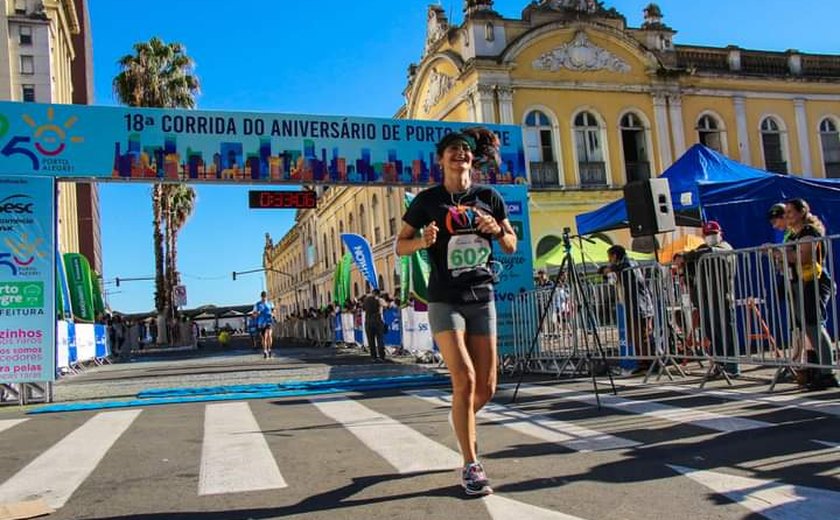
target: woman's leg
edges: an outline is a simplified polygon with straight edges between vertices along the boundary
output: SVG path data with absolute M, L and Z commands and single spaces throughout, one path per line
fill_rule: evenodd
M 495 393 L 497 382 L 497 336 L 493 335 L 466 335 L 467 350 L 474 366 L 475 376 L 475 388 L 473 406 L 474 412 L 478 411 L 490 401 Z
M 466 347 L 464 330 L 449 330 L 435 333 L 434 339 L 438 346 L 449 371 L 453 390 L 452 405 L 452 416 L 455 432 L 464 460 L 465 465 L 476 461 L 476 455 L 474 446 L 475 432 L 475 411 L 476 371 Z

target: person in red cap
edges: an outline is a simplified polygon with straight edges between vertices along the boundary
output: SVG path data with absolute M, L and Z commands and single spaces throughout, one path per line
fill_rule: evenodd
M 729 358 L 730 360 L 718 363 L 713 368 L 719 372 L 723 371 L 729 376 L 737 377 L 740 373 L 738 364 L 731 360 L 735 358 L 738 348 L 735 332 L 734 279 L 736 272 L 736 264 L 734 256 L 727 254 L 733 251 L 732 246 L 723 239 L 723 230 L 717 221 L 708 221 L 703 224 L 702 231 L 705 243 L 685 255 L 685 260 L 692 302 L 700 312 L 702 337 L 708 341 L 715 356 Z M 702 257 L 709 254 L 713 256 L 701 262 Z

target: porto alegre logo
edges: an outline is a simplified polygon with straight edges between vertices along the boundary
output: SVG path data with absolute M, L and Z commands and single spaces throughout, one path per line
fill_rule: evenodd
M 32 131 L 27 135 L 7 135 L 12 127 L 6 115 L 0 114 L 0 155 L 7 157 L 19 156 L 27 158 L 30 162 L 33 171 L 71 171 L 72 167 L 67 161 L 59 158 L 70 143 L 80 143 L 84 141 L 83 137 L 72 134 L 72 129 L 78 120 L 77 116 L 71 116 L 59 124 L 55 120 L 55 111 L 53 107 L 47 107 L 46 121 L 38 120 L 30 114 L 21 115 L 23 121 Z

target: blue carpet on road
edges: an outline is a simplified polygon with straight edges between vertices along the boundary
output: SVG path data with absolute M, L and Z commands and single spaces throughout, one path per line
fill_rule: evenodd
M 389 384 L 398 385 L 404 382 L 420 383 L 425 382 L 435 383 L 439 381 L 448 382 L 448 378 L 443 376 L 431 374 L 416 374 L 410 375 L 368 378 L 358 378 L 334 380 L 320 380 L 306 381 L 302 380 L 279 383 L 268 383 L 244 385 L 237 385 L 206 387 L 192 387 L 144 390 L 136 395 L 137 399 L 223 394 L 265 392 L 288 390 L 313 389 L 323 387 L 341 387 L 345 388 L 363 386 L 374 384 Z
M 229 391 L 216 393 L 187 393 L 186 390 L 209 390 L 208 388 L 184 389 L 170 389 L 170 391 L 180 390 L 185 392 L 176 396 L 172 395 L 117 401 L 66 403 L 47 405 L 28 411 L 28 415 L 64 412 L 112 409 L 186 403 L 275 398 L 300 397 L 347 392 L 358 392 L 449 385 L 449 379 L 441 376 L 397 376 L 365 379 L 329 380 L 266 385 L 238 385 L 231 387 L 217 387 Z M 236 388 L 240 391 L 233 392 L 229 389 Z

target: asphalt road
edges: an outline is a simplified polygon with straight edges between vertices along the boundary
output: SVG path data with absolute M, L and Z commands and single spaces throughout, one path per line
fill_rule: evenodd
M 458 449 L 447 421 L 448 393 L 443 388 L 182 404 L 36 415 L 11 407 L 0 408 L 0 505 L 38 498 L 56 509 L 49 519 L 126 519 L 159 520 L 405 518 L 535 519 L 760 518 L 781 519 L 836 518 L 840 505 L 840 392 L 765 394 L 765 387 L 741 379 L 732 390 L 717 384 L 699 392 L 696 384 L 643 384 L 637 378 L 619 380 L 619 396 L 603 395 L 602 409 L 597 409 L 590 381 L 528 381 L 516 404 L 510 404 L 511 388 L 504 386 L 480 419 L 480 454 L 497 494 L 485 499 L 464 498 L 457 479 Z M 398 363 L 373 365 L 359 355 L 284 350 L 284 358 L 265 361 L 252 354 L 209 358 L 155 359 L 98 369 L 62 382 L 56 392 L 65 398 L 82 395 L 112 400 L 133 395 L 136 389 L 202 385 L 209 381 L 225 384 L 419 373 L 429 368 Z

